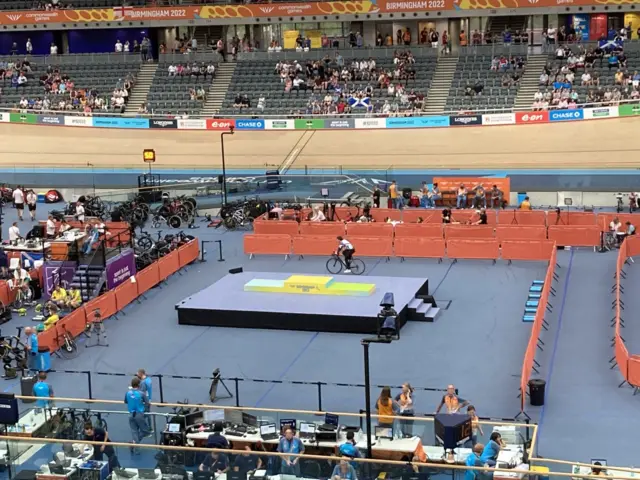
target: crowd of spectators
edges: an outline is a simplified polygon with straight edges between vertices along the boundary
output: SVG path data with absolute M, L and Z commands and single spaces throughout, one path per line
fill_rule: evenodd
M 630 73 L 627 69 L 627 58 L 624 53 L 623 42 L 619 39 L 587 50 L 580 45 L 575 52 L 567 45 L 559 46 L 555 51 L 556 62 L 555 66 L 546 65 L 540 75 L 539 82 L 540 89 L 534 95 L 533 109 L 537 111 L 552 109 L 576 109 L 579 103 L 592 104 L 599 104 L 604 106 L 617 105 L 620 101 L 629 99 L 634 100 L 640 99 L 640 74 L 636 71 Z M 598 70 L 605 65 L 608 69 L 608 73 L 614 71 L 613 80 L 613 86 L 603 85 Z M 587 88 L 586 98 L 581 98 L 576 88 L 577 85 Z
M 124 79 L 119 79 L 111 95 L 98 92 L 95 88 L 79 88 L 71 77 L 56 66 L 48 65 L 46 70 L 36 79 L 28 59 L 20 61 L 0 62 L 0 78 L 4 84 L 19 92 L 35 84 L 42 87 L 42 94 L 37 96 L 23 96 L 14 108 L 23 112 L 32 111 L 36 112 L 51 111 L 78 111 L 90 116 L 94 111 L 107 111 L 111 109 L 122 113 L 134 83 L 134 77 L 129 73 Z
M 311 91 L 314 95 L 310 97 L 304 112 L 291 112 L 292 115 L 301 114 L 347 114 L 360 111 L 370 113 L 377 112 L 392 115 L 408 109 L 411 114 L 422 109 L 424 98 L 423 94 L 409 88 L 409 82 L 416 79 L 415 59 L 410 51 L 396 51 L 392 68 L 386 69 L 377 65 L 375 59 L 353 59 L 348 65 L 338 52 L 333 59 L 328 54 L 320 61 L 309 61 L 304 65 L 298 62 L 279 61 L 274 68 L 274 73 L 279 76 L 285 92 L 302 91 Z M 395 98 L 391 101 L 374 102 L 373 96 L 376 88 L 387 91 L 387 96 Z
M 201 76 L 205 79 L 209 76 L 213 78 L 215 71 L 215 66 L 213 63 L 197 62 L 191 62 L 193 63 L 177 64 L 170 64 L 167 69 L 168 75 L 170 77 L 186 77 L 188 76 L 197 78 L 197 77 Z

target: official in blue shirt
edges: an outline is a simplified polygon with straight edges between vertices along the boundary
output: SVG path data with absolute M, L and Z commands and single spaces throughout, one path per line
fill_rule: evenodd
M 496 465 L 498 457 L 500 450 L 503 445 L 502 441 L 501 436 L 498 432 L 493 432 L 491 435 L 490 440 L 484 448 L 482 452 L 481 459 L 483 463 L 487 464 L 492 467 Z
M 151 434 L 145 416 L 145 411 L 149 402 L 147 395 L 140 390 L 140 378 L 134 377 L 131 382 L 131 388 L 125 393 L 124 402 L 127 406 L 129 414 L 129 423 L 133 439 L 133 443 L 141 443 L 143 439 Z
M 357 474 L 353 466 L 349 462 L 345 460 L 341 460 L 339 464 L 334 467 L 331 478 L 334 480 L 340 479 L 341 480 L 357 480 Z
M 38 353 L 38 348 L 39 348 L 37 332 L 34 327 L 25 327 L 25 334 L 27 337 L 27 341 L 26 348 L 29 352 L 28 365 L 31 370 L 38 371 L 37 363 Z
M 281 437 L 279 443 L 277 451 L 281 453 L 302 454 L 304 453 L 304 446 L 299 438 L 295 437 L 291 428 L 286 428 L 284 437 Z M 300 476 L 300 466 L 299 461 L 300 457 L 287 456 L 282 457 L 282 461 L 280 474 L 286 474 Z
M 41 398 L 54 397 L 53 389 L 50 384 L 46 383 L 47 376 L 46 372 L 39 372 L 38 377 L 38 381 L 34 384 L 33 389 L 33 396 Z M 38 408 L 48 408 L 52 406 L 52 401 L 42 399 L 44 400 L 37 400 L 36 404 Z
M 467 456 L 465 464 L 466 466 L 475 467 L 483 467 L 484 464 L 481 458 L 481 454 L 483 453 L 484 445 L 480 443 L 474 445 L 472 453 Z M 482 477 L 483 473 L 482 471 L 472 470 L 465 470 L 465 480 L 474 480 L 478 477 Z
M 140 379 L 140 391 L 145 392 L 150 403 L 152 400 L 152 389 L 153 387 L 151 378 L 147 376 L 144 369 L 139 369 L 136 376 Z M 146 418 L 149 430 L 153 431 L 152 424 L 152 420 L 150 415 L 147 415 Z M 146 413 L 150 412 L 150 404 L 146 404 Z
M 356 446 L 355 437 L 354 432 L 348 431 L 346 438 L 348 440 L 339 447 L 339 454 L 351 458 L 361 458 L 361 453 Z M 358 462 L 351 461 L 351 465 L 356 469 L 358 468 Z

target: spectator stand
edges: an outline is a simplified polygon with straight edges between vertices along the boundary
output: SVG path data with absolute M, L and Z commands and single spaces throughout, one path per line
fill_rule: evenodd
M 215 75 L 216 63 L 212 61 L 206 61 L 190 60 L 190 56 L 186 55 L 178 61 L 160 61 L 149 92 L 147 105 L 150 112 L 160 115 L 197 115 L 202 109 Z
M 327 51 L 313 51 L 296 55 L 290 60 L 288 54 L 274 55 L 272 58 L 238 61 L 231 84 L 235 87 L 227 92 L 221 113 L 227 115 L 301 115 L 305 113 L 327 114 L 358 113 L 366 114 L 372 112 L 414 111 L 420 103 L 411 99 L 425 95 L 430 85 L 437 61 L 432 55 L 414 57 L 415 63 L 407 63 L 405 69 L 415 71 L 415 79 L 413 73 L 393 78 L 395 70 L 401 70 L 394 56 L 384 51 L 362 49 L 329 55 Z M 392 85 L 403 84 L 404 94 L 389 90 L 385 81 L 377 82 L 383 72 L 390 73 Z M 246 108 L 233 106 L 236 99 L 245 95 L 249 98 L 252 107 Z M 257 108 L 260 98 L 264 99 L 262 108 Z M 401 50 L 397 56 L 403 56 L 408 52 Z M 331 80 L 335 70 L 336 80 Z M 300 86 L 294 86 L 294 81 Z
M 113 55 L 72 55 L 56 57 L 31 57 L 27 60 L 19 60 L 15 57 L 0 57 L 0 71 L 5 73 L 1 76 L 3 83 L 3 94 L 0 98 L 0 105 L 19 109 L 24 112 L 55 111 L 86 113 L 115 113 L 123 109 L 114 110 L 116 95 L 116 91 L 122 91 L 128 86 L 132 89 L 140 64 L 139 57 L 129 57 Z M 15 86 L 15 79 L 19 78 L 21 72 L 25 74 L 28 82 L 22 86 Z M 61 63 L 55 63 L 59 58 Z
M 487 112 L 511 110 L 515 102 L 518 86 L 526 67 L 527 54 L 513 54 L 507 49 L 501 53 L 492 55 L 464 54 L 459 57 L 451 91 L 446 106 L 446 111 L 473 110 L 480 109 Z

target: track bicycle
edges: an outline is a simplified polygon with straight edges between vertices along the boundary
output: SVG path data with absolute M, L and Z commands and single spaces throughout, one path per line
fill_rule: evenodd
M 55 353 L 58 357 L 65 359 L 72 359 L 76 358 L 79 354 L 78 346 L 75 340 L 66 327 L 62 326 L 62 334 L 58 333 L 58 343 L 60 347 Z M 59 328 L 56 324 L 57 330 Z
M 337 274 L 341 273 L 345 268 L 346 270 L 346 265 L 342 257 L 334 253 L 331 258 L 327 260 L 326 265 L 327 270 L 332 274 Z M 357 258 L 352 258 L 351 263 L 350 269 L 352 274 L 356 275 L 360 275 L 364 273 L 366 268 L 365 264 L 361 259 Z
M 100 428 L 107 431 L 108 427 L 106 420 L 103 419 L 100 412 L 92 412 L 88 409 L 83 411 L 81 415 L 82 420 L 83 424 L 83 429 L 85 423 L 91 423 L 96 428 Z M 93 417 L 96 417 L 94 422 Z
M 33 290 L 31 286 L 27 284 L 28 285 L 23 285 L 17 288 L 16 296 L 13 305 L 14 309 L 20 309 L 24 306 L 31 306 L 33 303 L 34 294 Z

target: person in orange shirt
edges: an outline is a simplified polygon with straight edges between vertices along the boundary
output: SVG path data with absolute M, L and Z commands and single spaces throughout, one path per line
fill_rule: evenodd
M 468 405 L 467 409 L 467 413 L 471 418 L 472 432 L 470 442 L 470 446 L 467 448 L 473 448 L 474 445 L 476 445 L 478 438 L 478 433 L 484 437 L 484 433 L 480 424 L 479 423 L 479 419 L 476 412 L 474 405 Z
M 384 427 L 393 427 L 393 417 L 399 409 L 398 405 L 391 397 L 391 391 L 389 386 L 383 388 L 376 403 L 376 410 L 378 415 L 378 425 Z
M 459 37 L 460 46 L 465 47 L 467 46 L 467 38 L 466 34 L 464 30 L 461 30 Z
M 528 211 L 532 210 L 532 209 L 529 197 L 527 196 L 526 196 L 521 204 L 519 208 L 522 210 L 526 210 Z
M 462 408 L 468 405 L 469 402 L 457 396 L 455 386 L 451 384 L 447 388 L 447 393 L 443 396 L 441 401 L 439 405 L 436 410 L 435 414 L 439 413 L 444 405 L 446 409 L 446 413 L 453 414 L 451 413 L 456 413 Z
M 398 192 L 398 188 L 397 184 L 395 180 L 394 179 L 389 187 L 389 196 L 392 202 L 392 208 L 401 209 L 402 207 L 402 199 Z

